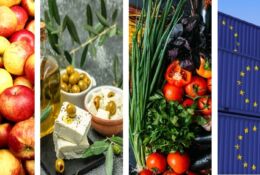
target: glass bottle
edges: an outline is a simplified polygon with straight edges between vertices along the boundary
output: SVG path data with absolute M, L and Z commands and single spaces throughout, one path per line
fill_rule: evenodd
M 60 97 L 60 74 L 59 65 L 55 58 L 51 53 L 46 47 L 46 41 L 45 24 L 41 22 L 41 58 L 40 75 L 41 95 L 40 93 L 41 99 L 41 137 L 43 137 L 47 135 L 52 133 L 54 128 L 54 123 L 59 113 L 61 104 Z

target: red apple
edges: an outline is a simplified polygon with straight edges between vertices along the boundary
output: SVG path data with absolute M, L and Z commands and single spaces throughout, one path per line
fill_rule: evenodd
M 15 13 L 8 7 L 4 6 L 0 6 L 0 36 L 8 37 L 13 34 L 16 30 L 17 24 L 18 23 L 17 20 Z
M 0 125 L 2 123 L 3 119 L 3 118 L 0 114 Z
M 15 78 L 14 82 L 14 86 L 17 85 L 22 85 L 27 87 L 31 89 L 34 87 L 32 85 L 28 78 L 24 76 L 20 76 L 20 77 Z
M 33 160 L 27 160 L 25 163 L 25 167 L 29 175 L 34 175 L 35 173 L 35 161 Z
M 26 29 L 31 32 L 35 34 L 35 20 L 34 19 L 32 20 L 27 24 Z
M 22 5 L 27 11 L 30 16 L 34 16 L 35 12 L 35 4 L 34 0 L 22 0 Z
M 31 32 L 25 29 L 18 31 L 13 34 L 9 40 L 11 43 L 19 41 L 23 41 L 27 42 L 34 50 L 35 39 L 34 34 Z
M 24 8 L 23 8 L 19 6 L 14 6 L 12 7 L 11 8 L 11 9 L 16 15 L 18 23 L 17 24 L 16 31 L 18 31 L 24 29 L 26 23 L 28 19 L 28 15 Z
M 25 71 L 25 74 L 28 79 L 29 79 L 32 84 L 34 84 L 34 78 L 35 74 L 34 76 L 35 70 L 35 54 L 32 54 L 27 60 L 25 64 L 25 69 L 24 67 Z
M 34 135 L 34 119 L 32 116 L 31 118 L 20 122 L 15 125 L 12 129 L 9 135 L 8 141 L 8 145 L 12 153 L 17 157 L 21 159 L 29 160 L 34 158 L 34 142 L 35 144 Z
M 0 152 L 0 167 L 1 175 L 20 175 L 22 166 L 21 165 L 20 161 L 8 150 L 4 149 L 1 149 Z
M 16 122 L 22 121 L 27 119 L 34 115 L 34 94 L 33 90 L 25 86 L 18 85 L 6 89 L 1 93 L 0 98 L 0 112 L 3 116 L 5 118 L 11 121 Z
M 3 124 L 0 124 L 0 148 L 6 147 L 8 144 L 8 137 L 10 132 L 12 128 L 11 124 L 7 123 Z

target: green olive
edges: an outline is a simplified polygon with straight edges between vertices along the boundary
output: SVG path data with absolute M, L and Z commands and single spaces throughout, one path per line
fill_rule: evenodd
M 83 81 L 86 82 L 87 85 L 91 84 L 90 83 L 90 79 L 86 76 L 87 77 L 83 78 Z
M 107 98 L 110 98 L 116 95 L 115 94 L 115 93 L 111 91 L 110 91 L 107 96 L 109 97 Z
M 88 76 L 84 73 L 80 73 L 80 80 L 82 80 L 86 77 Z
M 78 85 L 73 85 L 71 89 L 71 92 L 74 93 L 79 93 L 80 91 L 80 89 Z
M 70 82 L 69 81 L 69 77 L 67 73 L 63 73 L 61 76 L 61 80 L 66 83 Z
M 67 66 L 66 71 L 68 75 L 70 75 L 74 73 L 74 68 L 71 64 L 70 66 Z
M 94 101 L 93 101 L 96 108 L 98 110 L 100 106 L 100 102 L 101 98 L 100 96 L 96 96 L 94 99 Z
M 71 76 L 70 74 L 69 81 L 69 83 L 73 85 L 78 83 L 79 79 L 79 73 L 78 72 L 74 72 Z
M 122 147 L 121 146 L 117 144 L 113 144 L 113 148 L 112 146 L 113 150 L 113 153 L 116 155 L 120 155 L 122 152 Z
M 63 82 L 61 82 L 61 89 L 65 91 L 66 92 L 68 92 L 69 89 L 67 84 Z
M 83 91 L 88 88 L 88 86 L 86 82 L 82 80 L 81 79 L 78 83 L 78 87 L 79 86 L 81 91 Z
M 63 160 L 58 158 L 57 160 L 56 158 L 55 165 L 55 169 L 57 173 L 63 173 L 65 168 L 65 164 Z
M 72 88 L 72 85 L 70 84 L 66 85 L 68 86 L 68 90 Z
M 107 110 L 110 114 L 110 116 L 114 115 L 116 112 L 116 105 L 114 101 L 110 101 L 106 106 L 105 110 L 106 108 L 106 112 Z
M 75 105 L 74 105 L 70 103 L 70 104 L 67 105 L 66 109 L 67 113 L 70 118 L 75 118 L 76 114 L 76 109 Z

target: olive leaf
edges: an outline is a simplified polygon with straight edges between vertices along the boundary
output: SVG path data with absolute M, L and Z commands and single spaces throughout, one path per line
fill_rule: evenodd
M 62 25 L 62 33 L 66 28 L 67 26 L 68 16 L 66 15 L 63 20 Z
M 83 51 L 81 59 L 80 65 L 82 68 L 85 63 L 87 55 L 88 49 L 88 45 L 86 45 Z
M 58 25 L 59 24 L 60 26 L 60 19 L 59 10 L 58 9 L 56 0 L 48 0 L 49 11 L 51 16 L 54 17 L 54 18 Z
M 105 167 L 106 175 L 112 175 L 113 173 L 113 148 L 112 144 L 110 144 L 107 152 L 106 155 Z
M 107 27 L 109 27 L 109 22 L 103 17 L 101 13 L 97 12 L 96 15 L 98 19 L 101 24 Z
M 110 139 L 111 141 L 121 146 L 123 145 L 123 141 L 122 137 L 116 136 L 113 135 Z
M 101 14 L 106 20 L 107 16 L 106 4 L 104 0 L 100 0 L 101 6 Z
M 118 9 L 115 9 L 112 16 L 112 22 L 115 22 L 118 15 Z
M 91 26 L 87 24 L 86 26 L 85 24 L 85 29 L 89 32 L 90 36 L 91 34 L 98 35 L 98 31 L 94 28 Z
M 67 23 L 67 28 L 71 36 L 74 41 L 80 44 L 80 41 L 77 30 L 76 29 L 74 22 L 71 20 L 69 16 L 67 16 L 67 20 L 66 25 Z
M 65 50 L 64 53 L 65 57 L 70 64 L 72 64 L 72 57 L 69 52 Z
M 86 10 L 87 24 L 91 26 L 93 26 L 93 17 L 91 7 L 88 3 L 86 9 Z
M 59 48 L 58 47 L 58 35 L 56 34 L 52 34 L 50 30 L 49 32 L 47 29 L 47 32 L 49 43 L 52 48 L 57 54 L 61 54 L 61 52 Z
M 106 151 L 108 149 L 109 145 L 106 141 L 107 140 L 103 140 L 101 141 L 97 141 L 95 142 L 84 152 L 83 157 L 85 158 L 90 157 L 95 155 L 99 155 Z
M 104 44 L 108 38 L 108 35 L 102 35 L 99 39 L 98 45 L 100 46 Z

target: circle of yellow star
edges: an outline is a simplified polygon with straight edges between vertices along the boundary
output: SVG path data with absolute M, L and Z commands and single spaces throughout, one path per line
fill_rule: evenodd
M 238 160 L 242 160 L 242 157 L 239 153 L 237 157 Z
M 242 83 L 239 79 L 237 82 L 237 85 L 241 85 Z
M 240 89 L 240 94 L 242 97 L 245 93 L 245 91 L 241 90 Z
M 256 165 L 253 164 L 252 166 L 252 170 L 256 170 Z
M 245 100 L 245 104 L 246 102 L 248 104 L 250 101 L 247 97 Z
M 257 127 L 255 125 L 253 128 L 254 133 L 255 132 L 257 131 Z
M 259 106 L 257 105 L 259 104 L 255 101 L 253 105 L 255 107 Z
M 235 146 L 236 150 L 239 150 L 240 148 L 240 147 L 237 143 Z
M 234 33 L 234 37 L 238 38 L 236 37 L 238 37 L 238 33 Z
M 226 25 L 226 21 L 224 19 L 222 22 L 222 25 Z
M 240 134 L 238 137 L 239 140 L 242 140 L 243 138 L 242 134 L 241 136 Z
M 259 67 L 257 65 L 254 67 L 255 71 L 258 71 L 259 69 Z
M 248 128 L 245 128 L 244 131 L 246 135 L 249 131 Z
M 243 165 L 244 168 L 247 168 L 248 167 L 248 163 L 246 162 L 244 162 Z
M 245 76 L 245 72 L 241 71 L 240 74 L 241 77 L 244 77 Z
M 231 29 L 229 30 L 233 30 L 233 26 L 228 27 Z
M 247 66 L 246 69 L 248 71 L 250 71 L 251 67 L 250 69 L 250 66 Z

